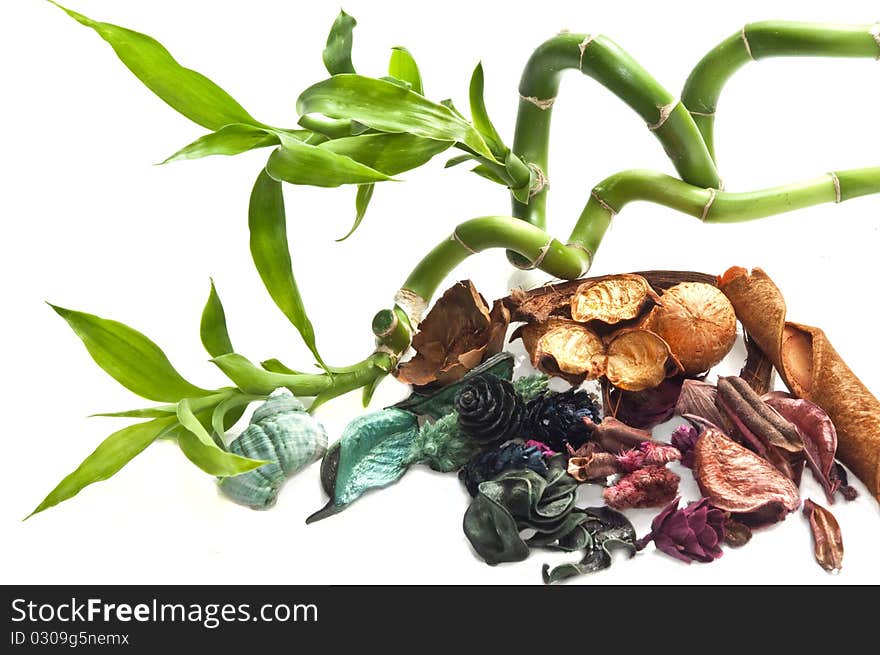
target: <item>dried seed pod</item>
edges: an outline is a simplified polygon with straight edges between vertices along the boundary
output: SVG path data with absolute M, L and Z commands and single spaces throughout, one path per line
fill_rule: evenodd
M 693 472 L 702 494 L 708 498 L 713 506 L 730 513 L 738 520 L 753 524 L 773 523 L 784 518 L 787 513 L 796 510 L 800 503 L 799 491 L 794 483 L 763 458 L 733 441 L 717 430 L 707 429 L 699 437 L 694 448 Z
M 659 298 L 644 278 L 638 275 L 624 274 L 609 277 L 597 282 L 587 282 L 580 287 L 572 297 L 570 306 L 572 319 L 581 323 L 596 320 L 609 324 L 614 324 L 638 317 L 647 305 L 656 302 Z
M 803 513 L 809 520 L 814 542 L 814 552 L 817 562 L 827 571 L 834 573 L 838 572 L 842 567 L 842 560 L 844 551 L 840 528 L 832 512 L 808 499 L 804 503 Z
M 578 384 L 585 379 L 596 379 L 605 373 L 605 347 L 600 338 L 586 326 L 570 321 L 558 319 L 552 319 L 542 323 L 528 324 L 520 328 L 512 335 L 512 339 L 522 338 L 525 348 L 530 355 L 533 366 L 549 375 L 562 377 L 573 384 Z
M 733 306 L 724 294 L 716 286 L 695 282 L 686 282 L 675 285 L 663 293 L 658 306 L 651 310 L 644 326 L 664 339 L 683 366 L 685 375 L 693 375 L 706 371 L 723 359 L 734 345 L 736 334 L 736 317 Z
M 680 365 L 673 355 L 667 343 L 655 333 L 641 329 L 625 329 L 612 334 L 607 350 L 606 376 L 611 384 L 626 391 L 641 391 L 656 387 L 667 377 L 680 371 Z

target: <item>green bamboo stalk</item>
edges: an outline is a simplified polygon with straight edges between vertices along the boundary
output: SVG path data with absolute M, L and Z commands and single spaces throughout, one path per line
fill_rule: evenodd
M 732 75 L 748 62 L 771 57 L 801 56 L 861 58 L 880 58 L 880 25 L 841 25 L 778 21 L 766 21 L 749 24 L 714 48 L 700 61 L 689 76 L 682 93 L 682 101 L 693 117 L 714 160 L 714 119 L 721 91 Z
M 734 223 L 759 219 L 827 202 L 842 202 L 856 197 L 880 192 L 880 166 L 829 173 L 814 179 L 757 191 L 736 193 L 700 188 L 677 179 L 654 171 L 635 170 L 622 172 L 608 178 L 596 186 L 569 239 L 569 243 L 578 243 L 591 252 L 595 252 L 614 216 L 630 202 L 647 201 L 665 206 L 700 219 L 705 223 Z
M 562 33 L 542 44 L 529 59 L 522 76 L 519 89 L 520 97 L 513 151 L 547 175 L 549 134 L 553 104 L 558 94 L 561 75 L 567 69 L 579 70 L 594 79 L 619 97 L 642 118 L 661 142 L 682 179 L 699 187 L 718 187 L 720 182 L 714 163 L 691 116 L 683 106 L 625 51 L 607 37 Z M 513 215 L 542 228 L 546 226 L 546 185 L 524 204 L 513 198 Z

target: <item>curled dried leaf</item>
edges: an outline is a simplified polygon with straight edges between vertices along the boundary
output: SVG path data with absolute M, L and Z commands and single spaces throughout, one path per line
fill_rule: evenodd
M 613 417 L 607 416 L 602 419 L 601 423 L 596 424 L 588 418 L 583 418 L 590 435 L 590 440 L 599 446 L 602 450 L 613 453 L 620 453 L 628 449 L 640 447 L 643 443 L 651 441 L 651 433 L 645 430 L 634 428 Z M 582 455 L 580 449 L 573 454 Z
M 398 367 L 396 374 L 400 381 L 417 386 L 433 384 L 447 385 L 457 381 L 486 358 L 497 353 L 502 349 L 510 316 L 508 310 L 497 300 L 491 310 L 470 280 L 458 282 L 445 292 L 426 316 L 412 342 L 416 355 Z
M 733 347 L 736 337 L 736 317 L 733 306 L 724 294 L 716 286 L 695 282 L 686 282 L 675 285 L 663 293 L 660 305 L 651 310 L 644 327 L 656 333 L 668 343 L 672 351 L 682 364 L 685 374 L 692 375 L 706 371 L 722 360 Z
M 803 514 L 808 517 L 813 537 L 815 558 L 822 568 L 829 572 L 836 573 L 841 569 L 844 550 L 840 528 L 832 512 L 808 499 L 804 503 Z
M 685 379 L 682 385 L 682 389 L 675 407 L 675 413 L 686 418 L 692 422 L 698 422 L 700 426 L 705 427 L 714 426 L 724 432 L 730 433 L 727 419 L 717 407 L 716 402 L 717 390 L 716 386 L 699 380 L 691 379 Z
M 702 494 L 708 498 L 713 506 L 730 513 L 738 520 L 752 524 L 772 523 L 783 519 L 787 513 L 796 510 L 800 503 L 798 490 L 794 483 L 766 460 L 728 438 L 718 430 L 708 428 L 698 438 L 694 448 L 693 472 Z
M 641 391 L 657 387 L 666 377 L 680 372 L 680 365 L 672 354 L 668 345 L 661 337 L 647 330 L 629 328 L 614 333 L 610 338 L 607 350 L 606 376 L 611 384 L 626 391 Z
M 521 338 L 535 368 L 553 376 L 561 377 L 573 384 L 579 384 L 585 379 L 595 379 L 604 374 L 606 358 L 604 345 L 599 337 L 586 326 L 571 321 L 559 319 L 552 319 L 542 323 L 528 324 L 520 328 L 512 335 L 512 339 Z
M 644 278 L 638 275 L 625 274 L 608 277 L 599 281 L 589 281 L 580 286 L 572 297 L 570 303 L 570 311 L 572 319 L 580 322 L 599 321 L 609 324 L 614 324 L 638 317 L 647 306 L 656 302 L 659 298 Z

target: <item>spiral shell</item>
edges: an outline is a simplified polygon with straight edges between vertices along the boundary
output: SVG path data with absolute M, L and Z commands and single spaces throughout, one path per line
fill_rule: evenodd
M 273 462 L 249 472 L 224 478 L 219 483 L 220 490 L 233 501 L 254 509 L 267 509 L 275 503 L 280 488 L 288 478 L 323 456 L 327 448 L 328 440 L 327 434 L 321 423 L 305 412 L 301 402 L 287 391 L 283 390 L 274 394 L 254 412 L 249 425 L 228 447 L 231 452 L 243 456 Z

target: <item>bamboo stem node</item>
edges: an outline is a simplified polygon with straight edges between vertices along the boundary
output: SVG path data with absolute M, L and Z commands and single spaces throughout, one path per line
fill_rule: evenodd
M 535 174 L 535 180 L 529 191 L 529 198 L 532 198 L 549 186 L 549 180 L 541 167 L 534 163 L 529 163 L 528 166 Z
M 534 96 L 525 96 L 521 94 L 520 95 L 521 100 L 528 102 L 534 105 L 543 111 L 549 110 L 557 98 L 553 97 L 545 99 L 538 98 Z
M 596 200 L 597 203 L 610 214 L 611 217 L 615 216 L 618 212 L 599 196 L 595 188 L 591 193 L 591 197 Z
M 715 200 L 717 195 L 717 191 L 713 188 L 708 189 L 709 193 L 709 197 L 705 205 L 704 205 L 700 219 L 703 223 L 707 220 L 709 212 Z
M 748 56 L 751 60 L 755 61 L 756 59 L 753 54 L 751 48 L 746 32 L 746 27 L 748 26 L 743 26 L 740 33 L 742 42 L 743 42 L 746 52 Z
M 585 267 L 581 274 L 583 275 L 585 273 L 591 268 L 594 257 L 593 251 L 583 244 L 579 242 L 569 242 L 564 245 L 569 248 L 573 248 L 578 249 L 585 253 L 587 257 Z
M 473 255 L 478 254 L 478 251 L 474 249 L 470 246 L 461 238 L 456 228 L 449 239 L 455 242 L 463 248 L 469 253 Z
M 535 269 L 539 267 L 543 261 L 547 254 L 552 244 L 553 239 L 551 237 L 544 246 L 540 248 L 538 256 L 530 263 L 530 268 Z
M 659 113 L 658 120 L 654 123 L 647 124 L 648 130 L 655 131 L 664 125 L 674 110 L 680 102 L 680 100 L 674 100 L 674 101 L 666 105 L 658 107 Z
M 880 23 L 876 23 L 869 31 L 870 34 L 873 38 L 878 47 L 878 52 L 877 59 L 880 60 Z
M 414 329 L 420 324 L 428 305 L 428 301 L 416 293 L 406 288 L 400 288 L 394 296 L 394 303 L 401 308 L 409 319 L 411 325 Z
M 583 60 L 586 49 L 595 38 L 593 35 L 586 35 L 584 39 L 578 44 L 579 52 L 579 71 L 583 66 Z
M 842 202 L 842 197 L 840 180 L 836 173 L 830 171 L 829 175 L 831 178 L 834 186 L 835 194 L 835 203 L 838 204 Z

